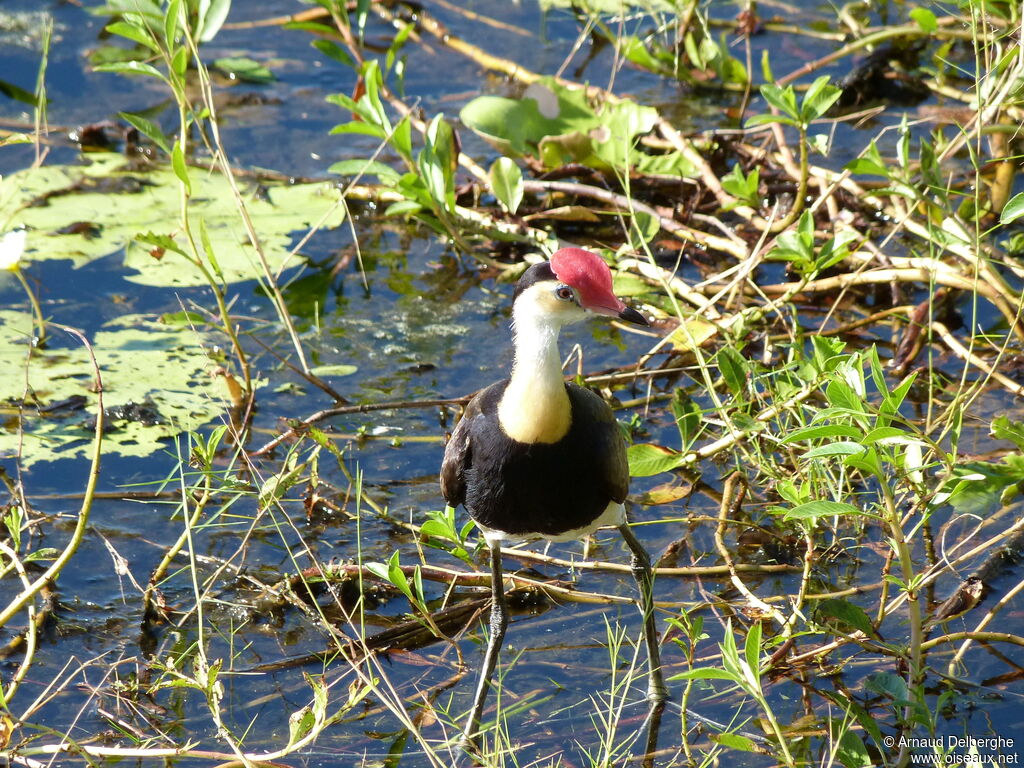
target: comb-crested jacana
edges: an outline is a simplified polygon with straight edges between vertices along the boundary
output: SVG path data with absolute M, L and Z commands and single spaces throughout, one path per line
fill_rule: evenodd
M 658 703 L 666 698 L 653 612 L 652 575 L 649 556 L 627 525 L 624 507 L 629 481 L 625 444 L 610 406 L 597 395 L 564 379 L 557 342 L 561 327 L 584 320 L 592 312 L 647 326 L 646 318 L 613 295 L 611 271 L 599 256 L 583 249 L 567 248 L 557 251 L 549 261 L 528 268 L 516 285 L 513 304 L 514 360 L 511 377 L 483 389 L 470 401 L 446 448 L 441 471 L 441 491 L 450 506 L 464 505 L 483 533 L 489 547 L 492 578 L 490 633 L 482 670 L 463 740 L 474 746 L 490 682 L 508 623 L 500 548 L 502 543 L 539 538 L 562 541 L 578 538 L 604 526 L 616 525 L 632 553 L 632 571 L 640 589 L 644 636 L 650 665 L 648 699 Z

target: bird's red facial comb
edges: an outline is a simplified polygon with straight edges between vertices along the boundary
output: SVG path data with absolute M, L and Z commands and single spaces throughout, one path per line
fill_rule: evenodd
M 585 308 L 600 314 L 618 316 L 627 306 L 614 295 L 612 287 L 612 274 L 606 263 L 597 255 L 584 249 L 576 248 L 562 248 L 550 257 L 551 268 L 559 280 L 575 289 L 579 295 L 581 303 Z

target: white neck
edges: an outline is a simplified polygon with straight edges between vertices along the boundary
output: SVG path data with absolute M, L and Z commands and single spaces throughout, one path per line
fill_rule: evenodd
M 518 441 L 526 443 L 553 443 L 563 438 L 570 426 L 571 410 L 563 376 L 557 342 L 561 323 L 540 311 L 531 301 L 519 301 L 514 308 L 513 324 L 515 355 L 510 382 L 499 405 L 499 419 L 506 434 Z

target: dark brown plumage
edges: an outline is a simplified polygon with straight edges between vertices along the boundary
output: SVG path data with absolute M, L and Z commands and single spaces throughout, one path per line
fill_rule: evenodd
M 612 411 L 598 395 L 574 384 L 567 384 L 572 416 L 568 434 L 560 442 L 527 444 L 512 440 L 499 428 L 497 410 L 508 379 L 485 388 L 469 404 L 447 446 L 441 472 L 441 491 L 450 506 L 464 505 L 471 516 L 485 528 L 520 537 L 558 537 L 570 531 L 584 528 L 602 516 L 610 502 L 623 502 L 627 496 L 629 479 L 625 445 Z
M 550 539 L 576 538 L 605 525 L 616 525 L 632 553 L 632 571 L 640 589 L 646 646 L 650 663 L 648 694 L 654 714 L 666 697 L 653 611 L 652 574 L 648 555 L 627 524 L 624 505 L 629 481 L 625 445 L 611 408 L 596 394 L 564 380 L 556 341 L 562 326 L 583 320 L 591 313 L 612 316 L 640 325 L 648 325 L 644 317 L 613 295 L 611 271 L 596 254 L 572 248 L 555 252 L 550 261 L 528 268 L 516 286 L 513 311 L 516 355 L 511 378 L 489 386 L 470 401 L 446 448 L 440 476 L 442 493 L 451 507 L 463 505 L 480 527 L 491 550 L 492 601 L 489 640 L 463 740 L 475 746 L 488 689 L 508 623 L 500 548 L 504 541 L 542 537 Z

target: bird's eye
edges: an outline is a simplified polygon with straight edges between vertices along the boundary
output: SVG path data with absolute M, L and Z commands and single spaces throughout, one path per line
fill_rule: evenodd
M 574 291 L 568 285 L 559 285 L 554 292 L 557 298 L 564 301 L 571 301 L 575 299 Z

